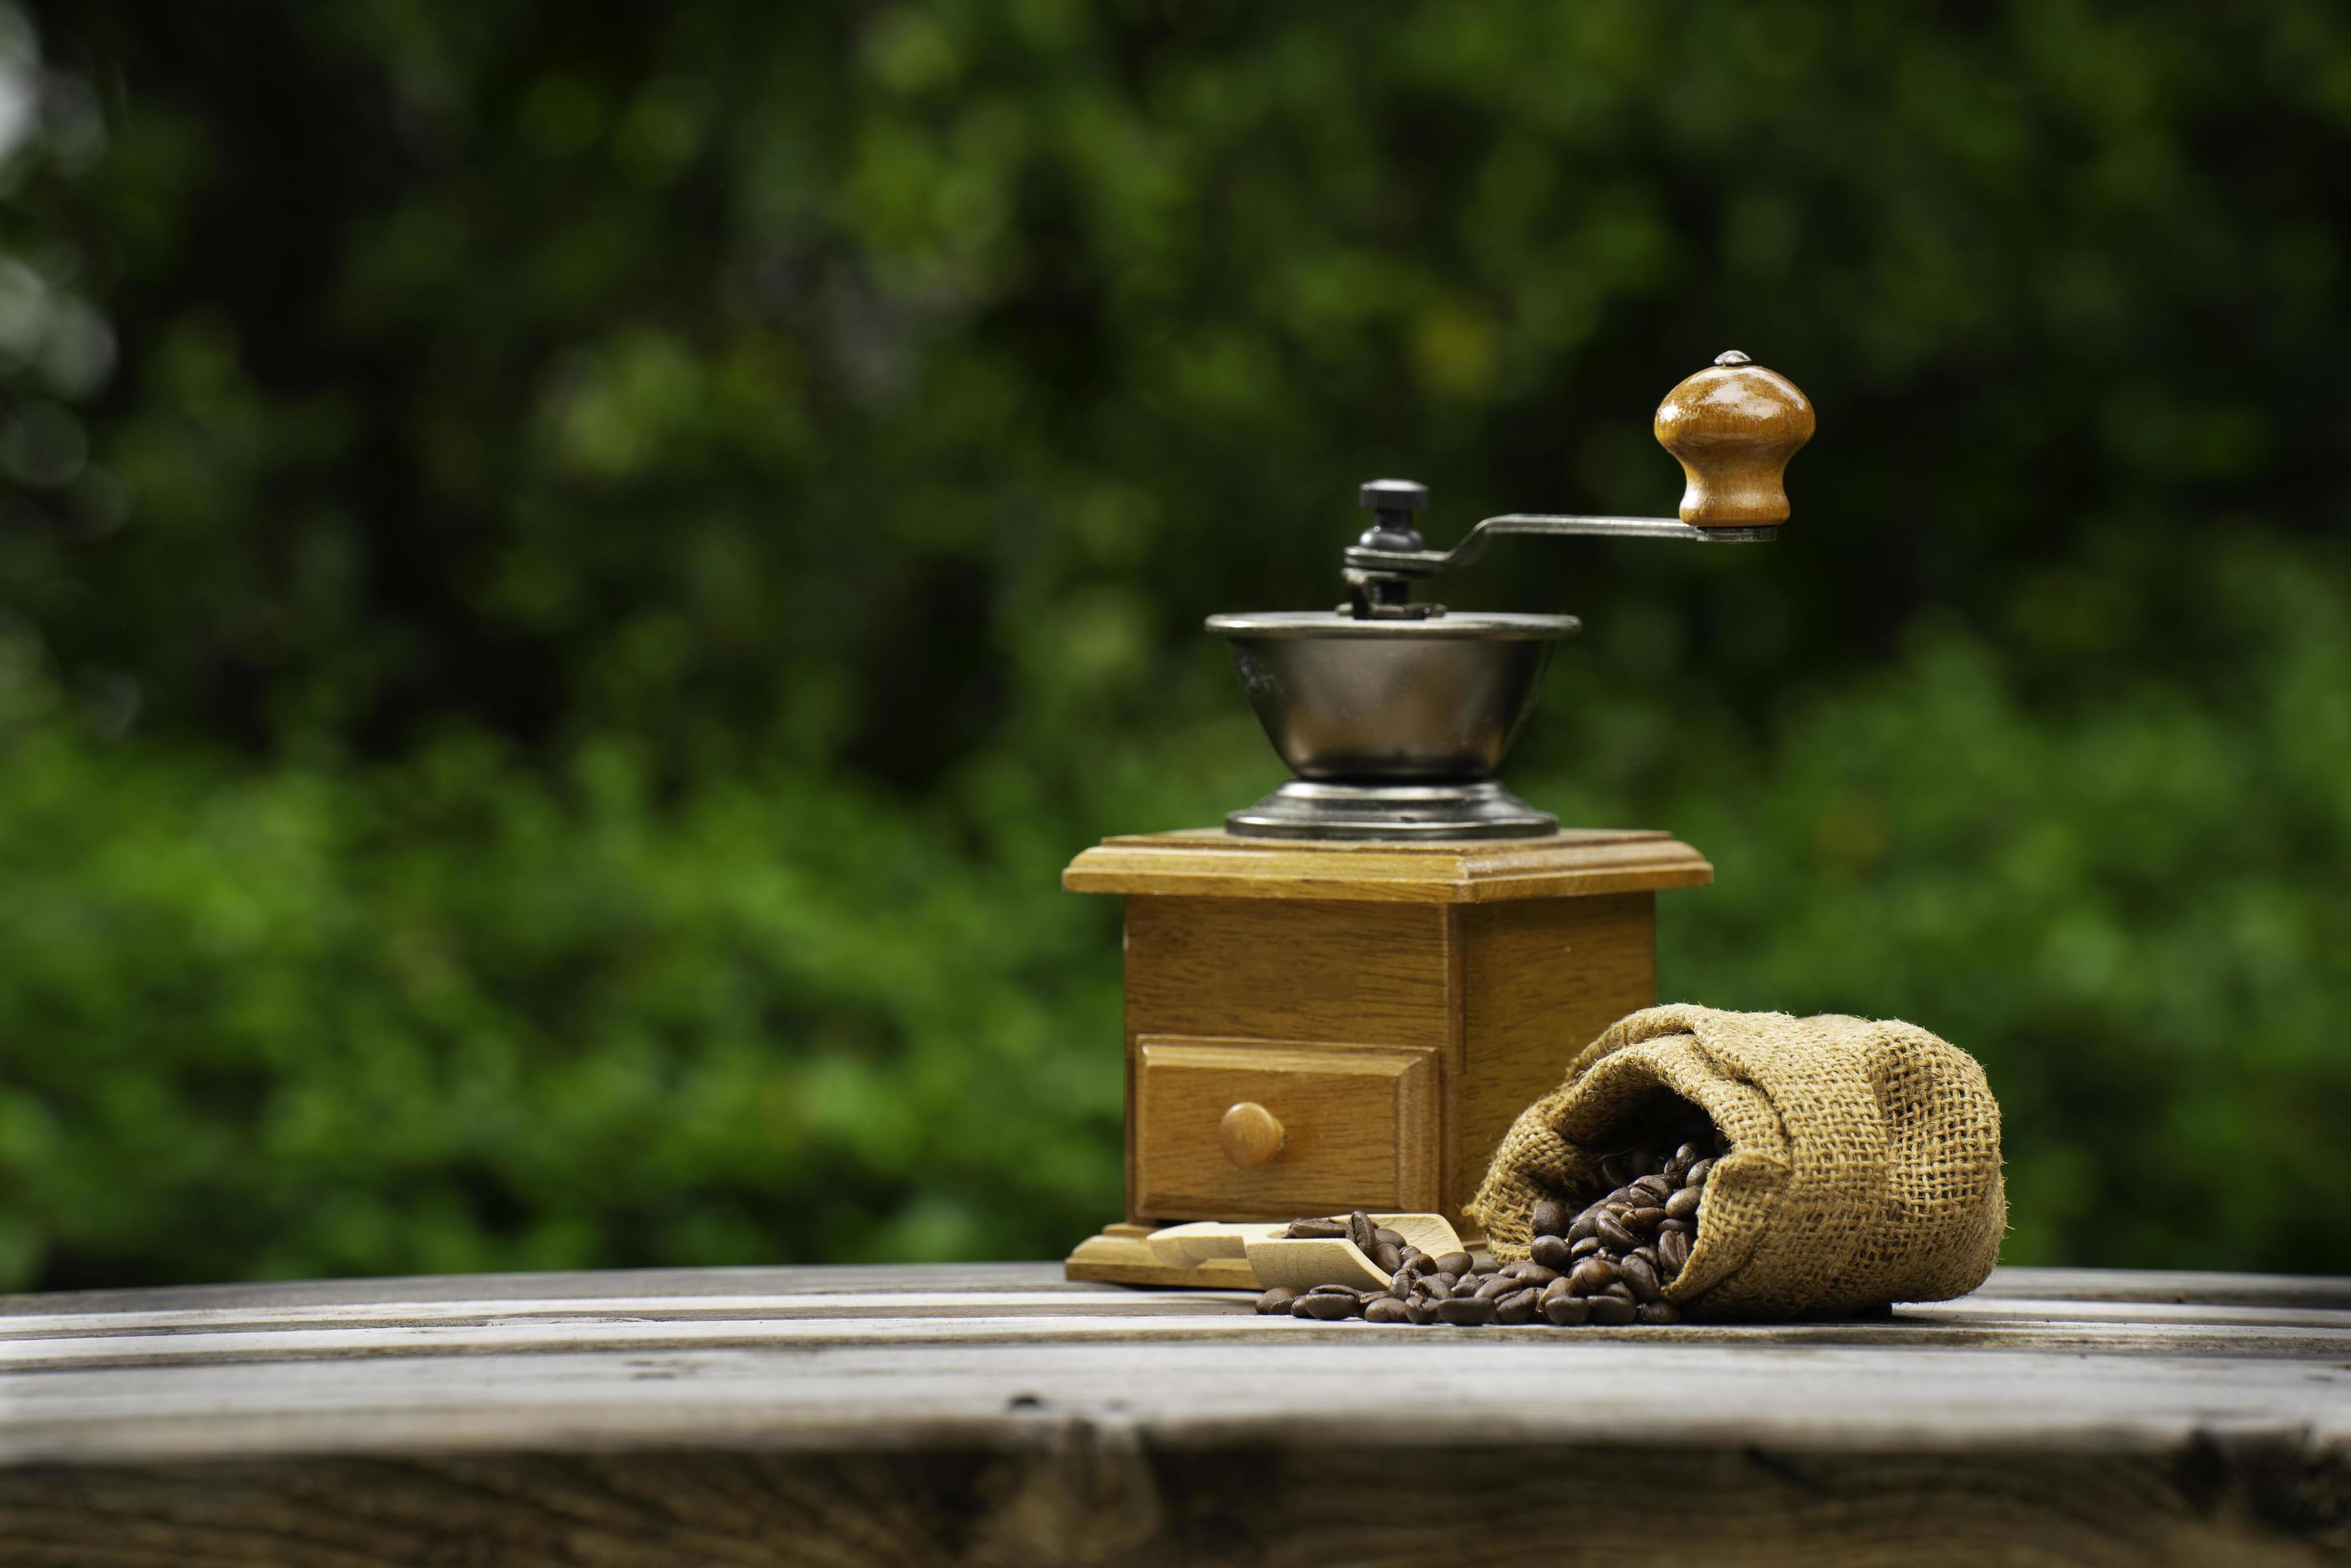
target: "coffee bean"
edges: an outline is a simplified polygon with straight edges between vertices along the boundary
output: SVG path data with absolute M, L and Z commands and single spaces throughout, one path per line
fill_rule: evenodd
M 1284 1290 L 1260 1296 L 1259 1311 L 1333 1322 L 1358 1314 L 1374 1324 L 1522 1324 L 1543 1321 L 1562 1325 L 1673 1324 L 1684 1320 L 1679 1308 L 1663 1299 L 1667 1285 L 1680 1276 L 1695 1249 L 1702 1190 L 1724 1145 L 1702 1118 L 1654 1128 L 1598 1162 L 1611 1190 L 1571 1214 L 1568 1200 L 1548 1196 L 1531 1206 L 1529 1256 L 1505 1264 L 1478 1263 L 1466 1250 L 1430 1258 L 1358 1210 L 1341 1220 L 1311 1218 L 1291 1222 L 1290 1235 L 1342 1233 L 1391 1276 L 1384 1291 L 1325 1284 L 1301 1295 Z
M 1300 1293 L 1296 1289 L 1286 1287 L 1275 1287 L 1265 1291 L 1258 1298 L 1255 1310 L 1259 1315 L 1270 1315 L 1279 1312 L 1286 1313 Z
M 1482 1326 L 1495 1321 L 1497 1309 L 1490 1299 L 1475 1298 L 1448 1300 L 1437 1309 L 1440 1322 L 1456 1326 Z
M 1615 1268 L 1607 1258 L 1595 1255 L 1580 1261 L 1569 1276 L 1573 1287 L 1579 1294 L 1593 1294 L 1610 1285 L 1616 1277 Z
M 1687 1263 L 1691 1249 L 1687 1235 L 1677 1231 L 1669 1231 L 1660 1236 L 1656 1248 L 1661 1276 L 1669 1280 L 1678 1275 Z
M 1536 1237 L 1531 1250 L 1531 1260 L 1555 1270 L 1566 1267 L 1573 1258 L 1571 1245 L 1555 1235 L 1546 1234 Z
M 1552 1324 L 1562 1326 L 1578 1326 L 1590 1321 L 1591 1304 L 1583 1299 L 1562 1293 L 1558 1295 L 1542 1297 L 1540 1304 L 1542 1314 Z
M 1322 1219 L 1298 1219 L 1290 1223 L 1285 1234 L 1287 1239 L 1337 1239 L 1347 1235 L 1347 1227 L 1343 1221 Z

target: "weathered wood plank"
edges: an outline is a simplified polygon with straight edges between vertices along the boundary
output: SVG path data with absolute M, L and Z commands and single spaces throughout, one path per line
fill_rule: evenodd
M 1065 1280 L 1057 1261 L 920 1265 L 820 1265 L 396 1277 L 174 1287 L 0 1296 L 0 1324 L 15 1314 L 224 1308 L 246 1305 L 360 1304 L 383 1301 L 450 1301 L 490 1299 L 550 1301 L 621 1293 L 668 1297 L 735 1294 L 868 1293 L 931 1282 L 962 1291 L 1052 1291 L 1083 1297 L 1115 1298 L 1123 1288 Z
M 1463 1556 L 1500 1568 L 1714 1559 L 1729 1554 L 1749 1568 L 1813 1568 L 1828 1562 L 1912 1568 L 1947 1564 L 2234 1565 L 2292 1568 L 2339 1560 L 2340 1536 L 2322 1517 L 2332 1502 L 2262 1451 L 2215 1447 L 2184 1466 L 2145 1457 L 2065 1456 L 2022 1469 L 1995 1455 L 1780 1455 L 1759 1450 L 1556 1451 L 1505 1444 L 1448 1447 L 1395 1458 L 1356 1448 L 1158 1449 L 1126 1427 L 1065 1430 L 1024 1450 L 946 1450 L 914 1456 L 675 1452 L 210 1464 L 115 1472 L 57 1469 L 0 1474 L 0 1535 L 23 1568 L 407 1568 L 424 1563 L 495 1563 L 509 1568 L 653 1563 L 870 1568 L 881 1563 L 1022 1568 L 1040 1563 L 1231 1564 L 1248 1568 L 1409 1568 Z M 1660 1552 L 1671 1521 L 1705 1543 L 1687 1558 Z
M 0 1562 L 56 1564 L 754 1562 L 1426 1562 L 1478 1540 L 1481 1562 L 1558 1562 L 1564 1519 L 1576 1558 L 1656 1557 L 1659 1520 L 1698 1513 L 1709 1552 L 1751 1562 L 2314 1563 L 2351 1553 L 2351 1281 L 2007 1270 L 1978 1296 L 1844 1323 L 1609 1331 L 1400 1330 L 1255 1318 L 1244 1295 L 1070 1286 L 1046 1264 L 977 1268 L 681 1271 L 135 1291 L 0 1301 Z
M 1054 1293 L 1102 1302 L 1131 1295 L 1131 1288 L 1066 1281 L 1056 1261 L 926 1265 L 799 1266 L 434 1276 L 176 1287 L 0 1297 L 0 1333 L 19 1316 L 305 1305 L 367 1305 L 387 1301 L 446 1302 L 503 1300 L 544 1302 L 621 1295 L 665 1300 L 711 1296 L 781 1296 L 873 1293 L 905 1289 Z M 2209 1272 L 2001 1268 L 1971 1300 L 2020 1296 L 2043 1300 L 2322 1307 L 2351 1311 L 2351 1278 Z
M 215 1336 L 298 1330 L 327 1332 L 443 1325 L 575 1325 L 590 1332 L 600 1323 L 814 1321 L 837 1320 L 879 1325 L 898 1319 L 973 1319 L 998 1329 L 999 1320 L 1035 1317 L 1115 1322 L 1168 1318 L 1200 1320 L 1184 1326 L 1196 1333 L 1212 1325 L 1232 1334 L 1301 1332 L 1307 1325 L 1258 1321 L 1249 1313 L 1250 1292 L 1141 1291 L 1079 1303 L 1056 1291 L 902 1291 L 841 1294 L 581 1297 L 566 1301 L 387 1301 L 319 1306 L 289 1305 L 89 1313 L 22 1314 L 0 1321 L 0 1367 L 42 1358 L 38 1351 L 11 1352 L 13 1343 L 67 1338 L 98 1347 L 116 1339 L 162 1338 L 203 1352 Z M 2123 1302 L 1979 1296 L 1962 1301 L 1904 1306 L 1886 1319 L 1900 1343 L 1929 1329 L 2123 1324 L 2157 1338 L 2175 1331 L 2187 1344 L 2199 1329 L 2309 1329 L 2327 1333 L 2351 1333 L 2351 1316 L 2317 1308 Z M 1799 1335 L 1846 1335 L 1869 1329 L 1865 1323 L 1795 1325 L 1786 1332 Z M 1691 1325 L 1675 1331 L 1677 1336 L 1719 1333 L 1753 1333 L 1753 1328 Z M 125 1351 L 132 1357 L 165 1353 L 152 1346 Z
M 1380 1330 L 1369 1324 L 1166 1315 L 905 1316 L 854 1313 L 687 1321 L 598 1318 L 559 1322 L 517 1322 L 30 1339 L 0 1347 L 0 1377 L 59 1371 L 237 1364 L 267 1367 L 299 1362 L 591 1352 L 632 1354 L 750 1346 L 851 1348 L 875 1343 L 967 1347 L 1092 1343 L 1141 1346 L 1205 1342 L 1263 1345 L 1373 1342 L 1365 1347 L 1377 1355 L 1408 1339 L 1471 1345 L 1506 1338 L 1553 1344 L 1606 1340 L 1631 1344 L 1720 1344 L 1747 1349 L 1845 1347 L 1903 1354 L 1936 1350 L 2022 1349 L 2119 1355 L 2154 1354 L 2273 1362 L 2351 1360 L 2351 1327 L 2241 1324 L 2216 1332 L 2206 1325 L 2152 1326 L 2126 1323 L 1952 1321 L 1928 1337 L 1918 1320 L 1818 1326 L 1768 1325 L 1556 1332 L 1537 1324 L 1516 1330 Z
M 2017 1295 L 2051 1300 L 2323 1307 L 2351 1312 L 2351 1277 L 2236 1273 L 2208 1271 L 2001 1268 L 1975 1293 L 1973 1300 Z
M 1896 1353 L 1874 1346 L 1676 1343 L 1650 1340 L 1343 1333 L 1302 1328 L 1285 1343 L 957 1342 L 641 1348 L 631 1352 L 352 1359 L 53 1372 L 10 1380 L 0 1460 L 479 1448 L 678 1446 L 838 1448 L 1013 1441 L 1034 1420 L 1120 1419 L 1179 1445 L 1254 1438 L 1382 1446 L 1510 1433 L 1530 1440 L 2033 1448 L 2038 1451 L 2178 1451 L 2195 1431 L 2222 1424 L 2286 1431 L 2327 1454 L 2351 1441 L 2351 1371 L 2336 1362 L 2054 1354 L 1976 1346 Z M 1407 1424 L 1395 1418 L 1401 1388 L 1447 1391 Z
M 526 1299 L 258 1305 L 225 1308 L 24 1314 L 0 1319 L 0 1365 L 10 1342 L 42 1338 L 176 1334 L 283 1328 L 371 1327 L 443 1322 L 548 1322 L 653 1317 L 681 1322 L 730 1318 L 835 1317 L 867 1319 L 908 1316 L 1001 1316 L 1039 1312 L 1100 1317 L 1199 1315 L 1230 1321 L 1254 1300 L 1255 1291 L 1132 1291 L 1077 1303 L 1062 1291 L 925 1291 L 681 1296 L 626 1294 L 546 1301 Z

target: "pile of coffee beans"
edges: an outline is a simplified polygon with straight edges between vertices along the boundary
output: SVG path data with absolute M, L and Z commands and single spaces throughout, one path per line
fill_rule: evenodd
M 1343 1219 L 1304 1218 L 1292 1221 L 1284 1233 L 1286 1239 L 1348 1239 L 1383 1271 L 1392 1275 L 1424 1256 L 1399 1233 L 1388 1228 L 1376 1226 L 1364 1211 L 1356 1210 Z
M 1258 1300 L 1257 1312 L 1332 1322 L 1359 1316 L 1376 1323 L 1617 1325 L 1678 1323 L 1681 1312 L 1661 1294 L 1684 1267 L 1694 1244 L 1698 1204 L 1721 1147 L 1713 1128 L 1699 1121 L 1660 1132 L 1601 1162 L 1612 1190 L 1575 1213 L 1552 1198 L 1537 1202 L 1531 1217 L 1533 1239 L 1530 1259 L 1513 1264 L 1479 1266 L 1461 1251 L 1429 1258 L 1358 1210 L 1345 1218 L 1294 1221 L 1286 1235 L 1349 1238 L 1394 1279 L 1386 1290 L 1361 1291 L 1343 1285 L 1269 1290 Z

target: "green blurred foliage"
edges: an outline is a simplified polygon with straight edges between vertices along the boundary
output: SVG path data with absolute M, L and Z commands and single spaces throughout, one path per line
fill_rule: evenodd
M 1646 419 L 1667 385 L 1733 343 L 1796 378 L 1824 412 L 1773 550 L 1505 546 L 1447 600 L 1583 613 L 1510 776 L 1573 821 L 1672 827 L 1717 860 L 1718 886 L 1662 898 L 1665 994 L 1726 1005 L 1912 1017 L 1980 1055 L 2009 1113 L 2014 1260 L 2351 1270 L 2351 1175 L 2328 1149 L 2350 1102 L 2351 559 L 2342 544 L 2351 19 L 2324 1 L 1931 8 L 1804 4 L 875 4 L 834 7 L 264 3 L 223 12 L 79 0 L 0 26 L 0 1286 L 627 1263 L 1054 1254 L 1118 1207 L 1117 911 L 1056 890 L 1067 855 L 1102 833 L 1211 822 L 1279 778 L 1198 616 L 1330 602 L 1356 479 L 1404 471 L 1435 486 L 1434 538 L 1498 509 L 1664 510 L 1677 491 Z

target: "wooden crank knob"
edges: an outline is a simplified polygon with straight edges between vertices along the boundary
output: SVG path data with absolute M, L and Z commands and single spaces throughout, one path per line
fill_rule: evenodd
M 1688 482 L 1678 510 L 1681 521 L 1700 528 L 1776 527 L 1791 515 L 1782 476 L 1789 460 L 1815 433 L 1815 412 L 1802 392 L 1791 382 L 1734 350 L 1719 355 L 1713 365 L 1684 380 L 1659 403 L 1653 426 L 1656 438 L 1680 464 Z
M 1228 1158 L 1238 1166 L 1249 1169 L 1268 1164 L 1280 1153 L 1285 1134 L 1280 1122 L 1262 1105 L 1253 1102 L 1240 1102 L 1228 1108 L 1219 1124 L 1218 1140 Z

